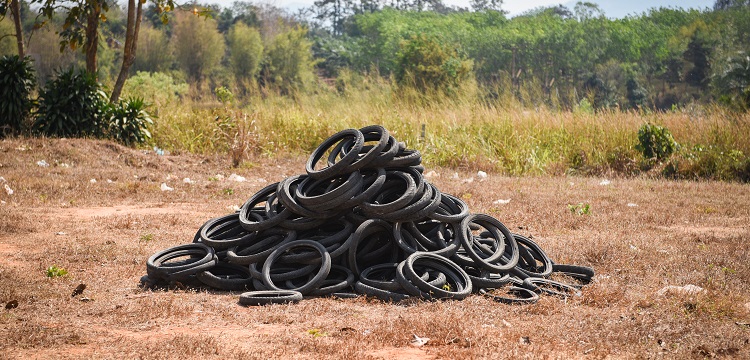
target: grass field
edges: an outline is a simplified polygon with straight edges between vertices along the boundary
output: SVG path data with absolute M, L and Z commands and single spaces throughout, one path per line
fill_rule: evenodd
M 749 358 L 750 354 L 750 185 L 741 183 L 706 181 L 673 181 L 649 176 L 623 177 L 604 172 L 591 178 L 558 172 L 522 172 L 530 176 L 507 176 L 507 172 L 483 168 L 484 160 L 467 165 L 428 158 L 427 168 L 439 174 L 430 180 L 443 191 L 464 198 L 472 211 L 495 215 L 512 230 L 534 238 L 556 262 L 593 266 L 598 273 L 594 283 L 584 288 L 582 297 L 565 300 L 549 297 L 529 306 L 508 306 L 474 295 L 463 301 L 392 304 L 366 299 L 307 299 L 298 304 L 253 308 L 238 306 L 238 293 L 202 291 L 143 291 L 137 281 L 146 272 L 145 259 L 158 250 L 191 241 L 196 230 L 205 220 L 229 213 L 260 188 L 283 177 L 304 172 L 303 146 L 270 157 L 260 152 L 233 169 L 227 156 L 214 153 L 164 155 L 97 140 L 20 138 L 0 141 L 0 282 L 0 303 L 19 302 L 16 308 L 0 310 L 0 358 L 213 358 L 343 359 L 595 358 Z M 398 125 L 399 114 L 383 121 L 416 148 L 429 145 L 411 141 L 413 135 Z M 541 122 L 563 128 L 575 127 L 576 114 Z M 690 294 L 660 289 L 691 284 L 704 290 Z M 590 213 L 578 216 L 568 209 L 574 204 L 589 204 Z M 46 274 L 51 265 L 67 270 L 67 275 L 50 278 Z M 422 348 L 409 345 L 414 335 L 431 339 Z M 363 113 L 350 124 L 380 119 L 372 113 Z M 620 125 L 624 134 L 638 128 L 638 119 Z M 71 292 L 80 282 L 88 285 L 81 296 L 71 297 Z M 232 172 L 248 178 L 245 183 L 226 180 Z M 482 181 L 475 175 L 478 167 L 488 171 L 489 177 Z M 329 134 L 329 128 L 309 128 L 309 134 Z M 690 122 L 675 115 L 662 121 Z M 167 183 L 174 191 L 160 191 L 160 183 Z M 677 127 L 673 130 L 679 142 L 683 135 Z M 424 119 L 437 115 L 426 110 Z M 37 165 L 43 159 L 49 167 Z
M 553 111 L 546 108 L 526 109 L 512 101 L 503 102 L 504 106 L 490 106 L 473 99 L 441 99 L 417 103 L 399 98 L 386 87 L 375 84 L 368 90 L 362 89 L 343 95 L 326 92 L 294 98 L 274 96 L 246 99 L 244 104 L 223 105 L 217 102 L 192 103 L 188 101 L 170 104 L 160 110 L 153 129 L 155 145 L 179 153 L 215 154 L 232 152 L 232 144 L 246 146 L 250 153 L 272 156 L 276 153 L 302 155 L 310 153 L 318 144 L 333 133 L 346 128 L 358 128 L 372 124 L 382 124 L 400 140 L 422 151 L 426 165 L 476 170 L 488 170 L 507 175 L 649 175 L 669 178 L 750 181 L 750 139 L 744 135 L 750 133 L 750 117 L 715 107 L 704 108 L 690 107 L 672 112 L 571 111 Z M 679 145 L 672 156 L 656 161 L 647 158 L 637 149 L 639 128 L 647 123 L 663 126 L 670 131 Z

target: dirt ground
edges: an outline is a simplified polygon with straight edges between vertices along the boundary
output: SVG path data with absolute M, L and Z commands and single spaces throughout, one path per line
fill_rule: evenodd
M 492 174 L 481 180 L 474 171 L 438 168 L 430 179 L 442 191 L 464 198 L 472 211 L 492 214 L 514 231 L 534 238 L 556 262 L 593 266 L 597 272 L 594 283 L 584 288 L 582 297 L 566 299 L 544 297 L 535 305 L 507 306 L 475 294 L 464 301 L 419 302 L 392 304 L 370 299 L 307 299 L 297 304 L 256 307 L 238 306 L 238 293 L 181 290 L 149 291 L 138 288 L 139 278 L 146 273 L 146 259 L 158 250 L 192 241 L 194 233 L 204 221 L 230 212 L 263 186 L 304 171 L 304 156 L 285 159 L 257 158 L 233 170 L 227 158 L 156 154 L 95 140 L 12 139 L 0 141 L 0 305 L 0 354 L 0 358 L 173 358 L 396 359 L 531 358 L 556 359 L 583 358 L 750 358 L 750 184 L 712 182 L 678 182 L 648 178 L 508 177 Z M 52 265 L 68 270 L 68 275 L 51 278 L 45 272 Z M 575 215 L 567 205 L 590 204 L 589 214 Z M 703 289 L 692 293 L 662 288 L 691 284 Z M 410 344 L 415 335 L 430 340 L 420 348 Z M 71 298 L 72 290 L 80 283 L 88 285 L 82 294 Z M 241 183 L 230 179 L 232 172 L 247 179 Z M 174 190 L 162 192 L 162 183 Z

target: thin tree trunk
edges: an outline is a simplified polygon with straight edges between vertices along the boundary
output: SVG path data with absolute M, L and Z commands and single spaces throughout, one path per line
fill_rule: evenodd
M 19 58 L 23 59 L 25 55 L 23 38 L 23 34 L 22 30 L 20 12 L 20 5 L 19 0 L 11 0 L 11 9 L 12 15 L 14 19 L 15 29 L 15 33 L 17 42 L 18 52 Z
M 142 18 L 142 2 L 139 0 L 129 0 L 128 5 L 127 27 L 125 43 L 123 53 L 123 60 L 120 71 L 111 95 L 110 102 L 114 103 L 119 100 L 123 86 L 127 79 L 129 70 L 134 62 L 136 55 L 138 37 L 140 25 Z
M 97 1 L 93 1 L 93 5 L 87 16 L 86 35 L 86 42 L 85 46 L 86 56 L 86 71 L 97 76 L 97 62 L 98 40 L 98 30 L 99 20 L 101 13 L 101 4 Z

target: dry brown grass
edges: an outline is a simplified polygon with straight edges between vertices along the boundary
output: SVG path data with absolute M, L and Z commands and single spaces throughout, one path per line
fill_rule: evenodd
M 191 241 L 195 231 L 207 219 L 224 214 L 269 182 L 303 171 L 303 159 L 272 160 L 261 157 L 250 158 L 256 166 L 233 169 L 226 159 L 191 156 L 160 156 L 99 141 L 85 140 L 16 139 L 0 141 L 0 174 L 15 193 L 0 195 L 0 275 L 0 304 L 17 299 L 19 308 L 0 310 L 0 358 L 225 358 L 344 359 L 533 358 L 750 358 L 750 313 L 750 187 L 746 184 L 614 178 L 610 185 L 599 186 L 600 178 L 562 177 L 503 177 L 492 173 L 486 181 L 465 182 L 474 174 L 458 170 L 459 179 L 452 179 L 453 169 L 435 169 L 441 176 L 431 179 L 441 190 L 463 197 L 474 212 L 486 212 L 497 217 L 514 231 L 531 236 L 558 262 L 594 266 L 598 275 L 595 283 L 585 288 L 582 297 L 565 301 L 547 296 L 535 305 L 509 307 L 475 295 L 461 302 L 419 302 L 397 305 L 365 299 L 310 299 L 294 305 L 247 308 L 237 305 L 237 294 L 200 291 L 141 291 L 137 286 L 148 256 L 158 250 Z M 693 284 L 707 289 L 703 294 L 657 296 L 664 286 Z M 66 277 L 46 278 L 45 269 L 53 264 L 70 271 Z M 209 178 L 234 172 L 250 180 L 242 183 Z M 590 214 L 576 216 L 567 205 L 590 203 Z M 414 335 L 431 339 L 425 346 L 416 349 L 408 344 Z M 80 282 L 88 285 L 82 296 L 71 298 L 71 292 Z M 42 158 L 52 165 L 46 168 L 35 165 Z M 176 190 L 161 192 L 162 181 Z M 496 199 L 512 199 L 508 204 L 492 204 Z M 188 176 L 194 184 L 181 182 Z

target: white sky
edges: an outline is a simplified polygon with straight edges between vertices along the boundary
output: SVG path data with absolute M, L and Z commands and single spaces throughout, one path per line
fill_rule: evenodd
M 712 8 L 715 0 L 600 0 L 587 0 L 590 2 L 598 4 L 604 12 L 606 16 L 613 18 L 619 18 L 629 15 L 637 15 L 651 8 L 667 7 L 676 8 L 695 8 L 699 9 Z M 509 12 L 509 16 L 513 16 L 538 7 L 562 4 L 566 6 L 572 10 L 577 1 L 563 0 L 504 0 L 502 9 Z M 295 9 L 312 5 L 315 0 L 250 0 L 250 2 L 258 2 L 269 3 L 282 8 Z M 447 5 L 451 5 L 465 7 L 470 7 L 470 0 L 443 0 Z M 203 0 L 199 2 L 213 3 L 217 3 L 223 6 L 230 6 L 234 0 Z

